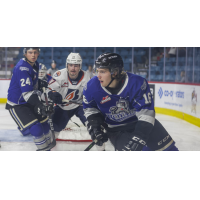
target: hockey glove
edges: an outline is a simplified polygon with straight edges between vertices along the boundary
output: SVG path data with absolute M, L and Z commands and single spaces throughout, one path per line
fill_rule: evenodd
M 54 90 L 53 90 L 48 93 L 48 97 L 56 104 L 62 104 L 62 98 L 61 94 L 57 92 Z
M 43 92 L 43 87 L 47 88 L 48 86 L 48 84 L 46 80 L 44 80 L 38 79 L 38 90 L 42 92 Z
M 53 105 L 53 104 L 48 105 L 48 106 L 43 105 L 42 103 L 38 104 L 34 107 L 35 114 L 36 113 L 40 115 L 46 116 L 50 115 L 54 112 Z
M 93 141 L 97 140 L 97 141 L 96 145 L 100 146 L 104 145 L 102 144 L 108 141 L 108 136 L 105 132 L 104 134 L 104 126 L 100 125 L 97 120 L 91 120 L 87 125 L 89 133 L 90 134 Z
M 146 142 L 140 137 L 142 136 L 137 135 L 133 135 L 131 139 L 130 137 L 130 139 L 124 146 L 121 150 L 124 151 L 140 151 L 142 150 L 144 145 L 146 145 Z

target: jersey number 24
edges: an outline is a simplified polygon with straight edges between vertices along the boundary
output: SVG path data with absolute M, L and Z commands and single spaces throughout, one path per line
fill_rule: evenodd
M 25 84 L 30 85 L 31 85 L 31 83 L 29 77 L 28 77 L 25 82 L 25 79 L 21 79 L 20 81 L 22 82 L 21 85 L 22 87 L 25 86 L 27 85 Z

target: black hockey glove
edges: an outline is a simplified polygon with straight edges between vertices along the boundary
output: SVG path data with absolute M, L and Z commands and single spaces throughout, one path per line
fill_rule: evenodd
M 50 115 L 54 112 L 53 105 L 54 104 L 49 104 L 48 106 L 44 105 L 41 103 L 37 104 L 34 108 L 34 112 L 40 115 L 46 116 Z
M 130 139 L 124 146 L 121 150 L 124 151 L 141 151 L 146 143 L 141 137 L 142 136 L 137 135 L 133 135 L 131 139 L 130 137 Z
M 48 86 L 48 84 L 46 80 L 44 80 L 38 79 L 38 90 L 42 92 L 43 92 L 43 87 L 47 88 Z
M 103 132 L 105 128 L 105 126 L 100 125 L 98 121 L 96 120 L 90 120 L 88 124 L 87 125 L 89 133 L 90 134 L 93 141 L 97 140 L 98 142 L 97 141 L 96 145 L 100 146 L 104 145 L 102 144 L 108 141 L 108 136 L 107 134 Z
M 62 104 L 62 98 L 61 94 L 53 90 L 48 93 L 48 97 L 56 104 Z

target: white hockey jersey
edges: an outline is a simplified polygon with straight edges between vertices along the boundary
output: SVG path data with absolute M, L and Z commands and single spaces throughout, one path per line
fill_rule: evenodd
M 52 79 L 49 83 L 47 91 L 47 95 L 50 90 L 54 90 L 58 92 L 62 95 L 63 99 L 72 100 L 74 100 L 80 103 L 82 103 L 83 95 L 83 88 L 90 79 L 90 76 L 82 70 L 79 73 L 79 75 L 77 79 L 72 81 L 69 79 L 67 70 L 66 68 L 56 72 L 52 77 Z M 58 106 L 64 110 L 69 110 L 77 108 L 80 105 L 74 104 L 70 104 L 66 103 L 64 104 L 59 104 Z

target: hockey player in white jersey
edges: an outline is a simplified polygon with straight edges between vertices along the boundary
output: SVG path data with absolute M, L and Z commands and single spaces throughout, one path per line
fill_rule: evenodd
M 83 88 L 88 81 L 90 80 L 90 76 L 86 74 L 82 69 L 81 71 L 82 63 L 82 59 L 79 53 L 70 53 L 67 58 L 66 63 L 66 68 L 60 70 L 53 74 L 52 79 L 49 83 L 47 91 L 48 95 L 48 98 L 52 100 L 56 104 L 54 113 L 52 117 L 54 129 L 57 137 L 58 137 L 59 132 L 63 130 L 66 126 L 71 117 L 75 115 L 79 118 L 84 125 L 87 121 L 84 115 L 83 107 L 77 104 L 71 103 L 63 103 L 62 100 L 65 99 L 78 103 L 82 104 Z
M 123 61 L 120 55 L 115 53 L 104 53 L 97 58 L 95 65 L 98 71 L 98 75 L 92 78 L 87 84 L 83 92 L 83 105 L 85 114 L 88 121 L 88 129 L 93 141 L 97 140 L 96 144 L 100 146 L 109 139 L 117 151 L 136 151 L 147 150 L 174 151 L 178 150 L 173 140 L 169 134 L 155 117 L 154 104 L 148 83 L 144 78 L 133 74 L 124 72 L 123 67 Z

